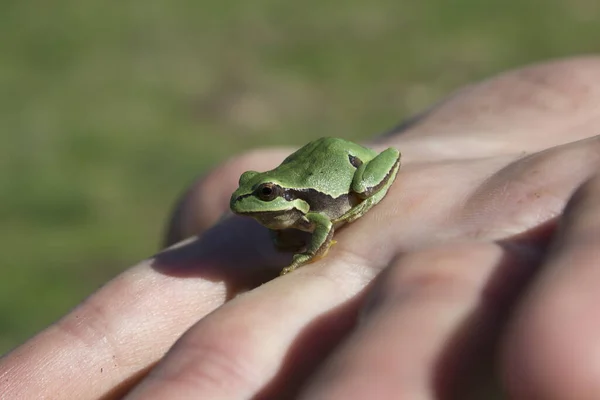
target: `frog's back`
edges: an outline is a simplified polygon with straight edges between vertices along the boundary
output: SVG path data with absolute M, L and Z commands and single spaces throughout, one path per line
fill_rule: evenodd
M 347 194 L 353 179 L 356 167 L 351 160 L 355 157 L 365 162 L 369 161 L 377 155 L 375 151 L 346 140 L 338 138 L 324 137 L 311 142 L 286 158 L 280 166 L 274 170 L 279 174 L 289 177 L 294 183 L 298 189 L 316 189 L 326 190 L 329 195 L 336 197 Z

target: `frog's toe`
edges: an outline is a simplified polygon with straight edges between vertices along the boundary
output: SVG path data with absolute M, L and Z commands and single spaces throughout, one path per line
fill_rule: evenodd
M 280 273 L 280 277 L 281 276 L 285 275 L 291 272 L 297 268 L 296 266 L 292 265 L 285 268 L 284 267 Z

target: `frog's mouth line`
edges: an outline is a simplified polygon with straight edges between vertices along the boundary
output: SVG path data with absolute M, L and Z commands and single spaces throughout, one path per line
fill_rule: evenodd
M 300 211 L 293 207 L 292 208 L 279 211 L 253 211 L 241 212 L 235 212 L 240 215 L 245 216 L 256 218 L 260 218 L 262 219 L 266 216 L 272 216 L 275 218 L 283 216 L 288 214 L 291 212 L 296 212 L 302 215 Z

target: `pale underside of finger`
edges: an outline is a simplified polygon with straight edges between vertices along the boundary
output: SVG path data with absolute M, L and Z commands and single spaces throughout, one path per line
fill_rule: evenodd
M 492 399 L 497 390 L 493 383 L 489 358 L 502 316 L 514 290 L 525 281 L 530 271 L 525 267 L 528 257 L 510 255 L 500 246 L 493 244 L 458 244 L 424 251 L 402 257 L 376 281 L 373 288 L 375 297 L 368 302 L 361 325 L 328 361 L 301 399 L 425 399 L 454 398 L 458 399 L 481 398 Z M 480 365 L 486 366 L 485 372 L 473 379 L 473 373 Z M 490 386 L 482 386 L 482 379 Z
M 185 334 L 128 399 L 161 399 L 165 398 L 192 399 L 293 398 L 293 394 L 317 364 L 355 322 L 361 291 L 373 277 L 374 270 L 361 261 L 337 260 L 329 257 L 281 278 L 276 279 L 252 291 L 237 297 L 201 321 Z
M 561 221 L 549 256 L 542 270 L 542 274 L 533 286 L 518 312 L 506 338 L 504 357 L 504 376 L 515 399 L 600 399 L 600 319 L 598 315 L 600 275 L 600 177 L 596 176 L 583 185 L 572 198 Z
M 407 162 L 428 160 L 478 158 L 508 153 L 533 152 L 596 135 L 600 119 L 600 109 L 596 106 L 600 100 L 600 57 L 587 56 L 549 62 L 516 69 L 462 89 L 425 112 L 406 122 L 389 133 L 400 132 L 398 140 Z
M 231 290 L 224 279 L 215 279 L 202 273 L 203 268 L 207 268 L 207 260 L 195 259 L 188 272 L 182 266 L 178 272 L 172 271 L 161 270 L 157 266 L 158 257 L 145 261 L 121 274 L 96 292 L 63 318 L 5 356 L 0 362 L 0 392 L 3 399 L 43 398 L 62 399 L 93 399 L 118 397 L 145 374 L 149 368 L 160 358 L 183 332 L 199 319 L 225 302 Z M 180 249 L 172 249 L 173 253 L 184 250 L 186 244 L 182 244 Z

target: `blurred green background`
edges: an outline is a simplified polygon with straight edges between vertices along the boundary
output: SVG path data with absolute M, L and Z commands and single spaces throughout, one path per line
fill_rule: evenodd
M 227 157 L 251 147 L 276 144 L 300 145 L 317 136 L 336 135 L 357 139 L 381 132 L 464 84 L 533 61 L 600 50 L 600 2 L 593 0 L 514 0 L 508 1 L 460 0 L 282 1 L 264 0 L 198 1 L 2 0 L 0 9 L 0 354 L 54 320 L 115 274 L 156 250 L 171 203 L 196 176 Z

